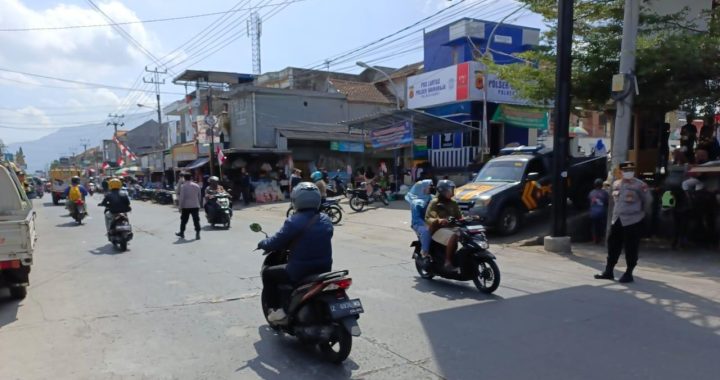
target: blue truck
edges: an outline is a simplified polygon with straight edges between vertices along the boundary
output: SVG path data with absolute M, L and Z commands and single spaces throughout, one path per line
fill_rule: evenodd
M 533 147 L 520 146 L 502 149 L 499 156 L 487 162 L 482 168 L 473 181 L 457 189 L 455 193 L 455 198 L 464 214 L 478 216 L 483 224 L 503 235 L 510 235 L 516 233 L 523 223 L 524 216 L 528 213 L 551 206 L 552 194 L 552 151 L 541 146 Z M 575 207 L 582 209 L 588 207 L 587 196 L 591 189 L 596 178 L 607 178 L 607 156 L 593 157 L 569 158 L 568 179 L 568 198 Z

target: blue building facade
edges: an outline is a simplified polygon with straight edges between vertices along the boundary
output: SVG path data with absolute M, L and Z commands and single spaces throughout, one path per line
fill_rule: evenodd
M 424 34 L 424 74 L 417 77 L 433 78 L 430 83 L 447 83 L 444 94 L 417 99 L 427 94 L 420 92 L 409 82 L 409 106 L 432 114 L 477 127 L 482 126 L 483 108 L 482 88 L 487 85 L 488 97 L 488 120 L 491 120 L 498 106 L 505 103 L 519 105 L 525 104 L 522 100 L 514 98 L 507 82 L 483 72 L 485 68 L 478 62 L 489 44 L 491 57 L 496 64 L 509 64 L 522 62 L 512 55 L 530 50 L 539 45 L 540 29 L 465 18 Z M 440 168 L 459 168 L 475 162 L 480 150 L 481 132 L 471 132 L 429 136 L 428 141 L 429 157 L 433 166 Z M 492 154 L 508 143 L 533 144 L 536 131 L 512 126 L 491 124 L 484 135 L 486 152 Z M 414 85 L 426 87 L 424 82 L 417 82 L 425 78 L 418 78 Z M 462 92 L 460 87 L 469 87 L 470 91 Z M 492 41 L 487 40 L 492 36 Z

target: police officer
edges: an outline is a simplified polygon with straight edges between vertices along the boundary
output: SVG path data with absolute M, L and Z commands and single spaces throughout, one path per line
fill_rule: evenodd
M 638 252 L 643 223 L 645 206 L 648 202 L 648 186 L 642 181 L 635 177 L 635 164 L 631 162 L 623 162 L 618 166 L 622 174 L 622 179 L 617 180 L 613 183 L 612 192 L 614 203 L 612 218 L 612 224 L 607 244 L 608 248 L 608 254 L 606 267 L 603 273 L 595 275 L 596 279 L 614 280 L 614 268 L 624 247 L 627 266 L 627 270 L 620 279 L 620 283 L 628 283 L 633 281 L 633 272 L 638 260 Z

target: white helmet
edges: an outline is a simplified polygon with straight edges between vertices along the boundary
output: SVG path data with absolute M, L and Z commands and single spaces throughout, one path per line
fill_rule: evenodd
M 216 176 L 212 176 L 208 178 L 209 183 L 219 182 L 219 178 Z

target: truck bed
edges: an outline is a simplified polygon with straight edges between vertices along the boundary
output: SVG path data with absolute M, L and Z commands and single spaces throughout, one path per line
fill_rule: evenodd
M 35 222 L 36 214 L 33 210 L 29 210 L 25 216 L 19 215 L 0 215 L 0 261 L 16 259 L 22 260 L 24 264 L 29 265 L 32 263 L 32 255 L 35 247 L 36 239 Z

